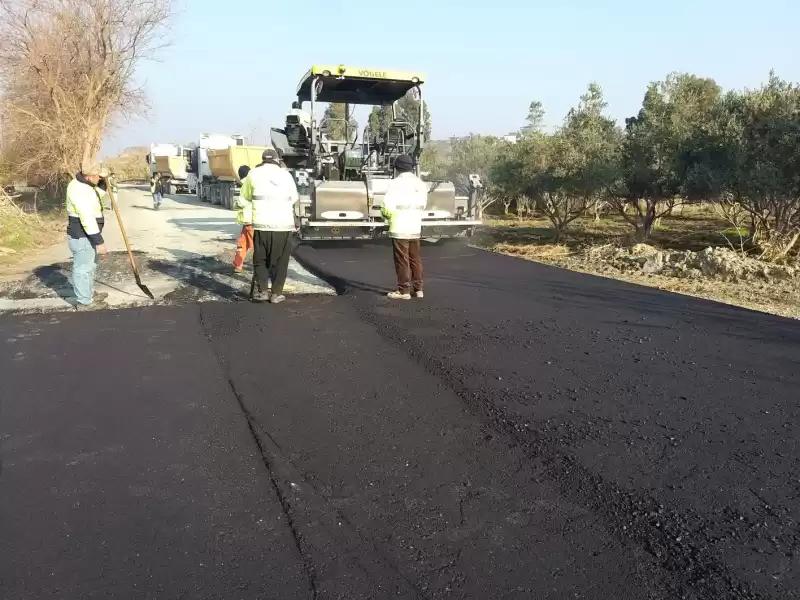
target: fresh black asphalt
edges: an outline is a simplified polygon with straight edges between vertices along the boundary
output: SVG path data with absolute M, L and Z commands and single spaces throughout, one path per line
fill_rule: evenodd
M 452 244 L 425 247 L 426 299 L 395 303 L 382 296 L 394 281 L 388 247 L 299 246 L 297 260 L 335 284 L 343 295 L 328 298 L 298 297 L 276 306 L 221 302 L 91 313 L 1 317 L 0 322 L 0 461 L 0 598 L 372 599 L 395 598 L 673 599 L 796 598 L 800 587 L 800 479 L 798 433 L 800 323 L 574 273 Z

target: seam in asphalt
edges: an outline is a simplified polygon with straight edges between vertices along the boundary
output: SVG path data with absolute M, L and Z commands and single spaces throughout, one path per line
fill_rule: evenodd
M 223 358 L 214 352 L 215 356 L 223 371 L 224 377 L 247 423 L 250 434 L 260 454 L 269 478 L 280 504 L 296 548 L 302 560 L 309 587 L 310 597 L 315 600 L 319 597 L 316 582 L 316 571 L 305 549 L 302 534 L 298 529 L 294 519 L 290 503 L 284 494 L 276 478 L 269 454 L 266 450 L 256 430 L 256 424 L 255 420 L 244 404 L 243 398 L 236 388 L 235 384 L 228 374 L 227 366 Z M 201 307 L 199 318 L 201 330 L 205 329 L 204 315 Z M 205 334 L 206 339 L 211 342 L 210 336 Z
M 278 498 L 296 547 L 302 559 L 313 599 L 317 600 L 321 596 L 317 586 L 317 575 L 310 549 L 294 518 L 294 512 L 291 502 L 280 486 L 280 471 L 284 471 L 283 479 L 301 481 L 313 491 L 308 499 L 312 508 L 323 513 L 331 514 L 347 526 L 336 530 L 338 539 L 331 541 L 344 547 L 356 545 L 358 547 L 366 546 L 365 550 L 373 558 L 377 557 L 381 567 L 389 570 L 413 593 L 414 597 L 424 599 L 429 597 L 416 582 L 409 579 L 381 548 L 366 538 L 354 523 L 338 508 L 331 509 L 327 499 L 320 496 L 320 492 L 301 470 L 287 457 L 283 457 L 287 465 L 282 466 L 279 456 L 283 451 L 275 438 L 259 424 L 258 419 L 247 409 L 243 394 L 237 390 L 234 381 L 230 376 L 227 360 L 217 352 L 212 337 L 207 331 L 202 306 L 200 306 L 200 324 L 204 331 L 204 336 L 211 345 L 214 355 L 246 421 L 251 435 L 258 449 L 272 485 Z M 358 558 L 356 560 L 371 580 L 375 578 Z M 272 451 L 266 445 L 274 446 Z

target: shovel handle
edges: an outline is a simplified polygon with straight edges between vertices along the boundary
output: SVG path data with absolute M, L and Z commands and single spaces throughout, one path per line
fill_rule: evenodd
M 138 284 L 139 280 L 139 274 L 123 222 L 116 199 L 111 189 L 111 185 L 109 182 L 107 193 L 111 201 L 112 207 L 120 229 L 134 275 Z

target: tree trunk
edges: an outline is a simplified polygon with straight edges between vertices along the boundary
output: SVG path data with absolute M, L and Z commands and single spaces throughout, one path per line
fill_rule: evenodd
M 652 233 L 656 219 L 654 213 L 648 208 L 641 216 L 636 226 L 636 242 L 643 243 L 647 241 Z

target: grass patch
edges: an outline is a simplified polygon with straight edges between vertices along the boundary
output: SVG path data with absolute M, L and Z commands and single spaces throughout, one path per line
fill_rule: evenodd
M 7 196 L 0 196 L 0 266 L 12 265 L 23 259 L 30 251 L 50 246 L 60 241 L 59 232 L 63 232 L 66 217 L 62 208 L 57 209 L 53 208 L 41 213 L 28 213 L 24 211 Z
M 695 207 L 686 207 L 683 213 L 664 217 L 646 243 L 665 249 L 699 251 L 711 246 L 731 247 L 726 237 L 736 246 L 740 234 L 712 211 Z M 549 246 L 553 245 L 553 230 L 550 221 L 538 214 L 528 219 L 500 218 L 486 219 L 476 238 L 477 244 L 488 249 L 502 243 L 507 251 L 509 246 L 527 246 L 532 245 Z M 606 244 L 628 244 L 633 242 L 633 227 L 618 215 L 608 215 L 596 222 L 593 216 L 578 218 L 564 233 L 561 243 L 573 251 L 590 246 Z

